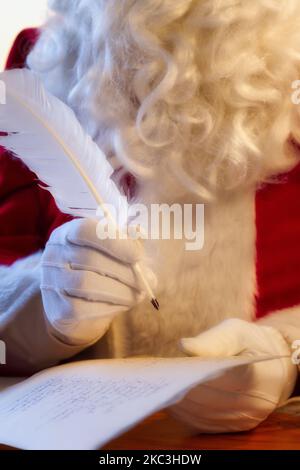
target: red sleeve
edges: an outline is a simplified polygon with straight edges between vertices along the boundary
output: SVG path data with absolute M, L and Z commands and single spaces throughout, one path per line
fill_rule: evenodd
M 70 220 L 71 217 L 60 212 L 49 192 L 41 188 L 36 176 L 19 160 L 0 147 L 0 264 L 8 265 L 21 258 L 43 249 L 52 231 L 57 227 Z M 33 46 L 38 36 L 38 29 L 29 29 L 20 33 L 16 39 L 7 62 L 7 68 L 24 68 L 27 55 Z

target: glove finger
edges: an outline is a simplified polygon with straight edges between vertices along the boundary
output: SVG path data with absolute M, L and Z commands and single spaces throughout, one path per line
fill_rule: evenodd
M 248 323 L 238 319 L 231 319 L 225 321 L 218 325 L 193 338 L 183 338 L 181 341 L 181 346 L 186 353 L 193 356 L 218 357 L 227 357 L 237 355 L 244 351 L 245 349 L 244 332 L 245 325 L 243 325 Z
M 91 272 L 87 271 L 77 271 L 69 269 L 54 267 L 50 267 L 43 271 L 42 282 L 41 288 L 45 289 L 49 288 L 51 289 L 56 288 L 56 290 L 62 291 L 72 297 L 76 297 L 92 301 L 101 302 L 105 302 L 129 307 L 145 298 L 143 294 L 114 279 Z
M 92 248 L 106 253 L 112 257 L 122 261 L 128 264 L 133 264 L 137 262 L 141 259 L 143 252 L 142 244 L 135 240 L 127 239 L 114 239 L 108 238 L 103 240 L 99 238 L 97 231 L 99 234 L 98 227 L 99 221 L 92 219 L 77 219 L 68 224 L 66 236 L 66 240 L 73 244 Z
M 141 286 L 140 281 L 131 265 L 125 264 L 113 258 L 106 254 L 94 249 L 78 246 L 75 248 L 69 244 L 64 246 L 58 245 L 48 244 L 46 253 L 43 258 L 43 267 L 61 267 L 70 268 L 74 270 L 89 271 L 118 280 L 127 286 L 143 291 L 143 286 Z M 152 288 L 155 289 L 157 285 L 156 277 L 149 268 L 144 267 L 143 270 Z
M 253 413 L 248 414 L 247 411 L 232 411 L 230 410 L 216 413 L 204 406 L 191 405 L 189 402 L 175 404 L 171 409 L 171 414 L 182 421 L 187 423 L 191 426 L 195 427 L 199 432 L 208 433 L 222 433 L 247 431 L 256 427 L 272 412 L 264 413 L 261 412 L 257 414 Z
M 200 356 L 213 357 L 222 357 L 238 355 L 243 353 L 254 356 L 261 355 L 289 355 L 289 349 L 281 334 L 273 328 L 238 319 L 228 319 L 215 327 L 193 338 L 183 338 L 180 345 L 187 354 Z
M 205 384 L 196 387 L 189 392 L 181 401 L 173 406 L 174 413 L 182 417 L 191 424 L 201 427 L 205 422 L 209 427 L 212 426 L 216 429 L 215 425 L 223 426 L 223 430 L 229 431 L 250 429 L 266 418 L 274 409 L 277 402 L 257 396 L 253 396 L 235 391 L 229 391 L 221 389 L 216 389 L 209 384 Z
M 102 319 L 109 320 L 113 316 L 120 312 L 128 310 L 126 306 L 109 303 L 105 302 L 89 301 L 85 299 L 70 296 L 63 291 L 60 291 L 56 289 L 47 287 L 41 289 L 43 298 L 47 303 L 46 313 L 48 317 L 50 316 L 53 320 L 58 319 L 63 323 L 68 324 L 75 322 L 81 322 L 84 320 Z
M 74 343 L 81 343 L 86 344 L 94 341 L 103 336 L 108 329 L 113 318 L 118 314 L 126 310 L 126 307 L 102 302 L 90 302 L 84 299 L 73 298 L 59 291 L 52 289 L 42 289 L 42 294 L 46 317 L 53 328 L 68 341 L 70 340 Z

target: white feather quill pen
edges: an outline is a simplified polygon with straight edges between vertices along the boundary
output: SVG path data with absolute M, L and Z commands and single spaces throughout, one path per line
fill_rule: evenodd
M 58 99 L 46 91 L 38 77 L 31 71 L 25 69 L 7 71 L 0 74 L 0 80 L 4 85 L 5 97 L 4 104 L 0 105 L 0 131 L 8 134 L 0 137 L 0 145 L 10 151 L 23 160 L 26 165 L 47 185 L 61 211 L 76 216 L 88 217 L 95 216 L 100 206 L 105 217 L 117 226 L 116 222 L 108 210 L 107 205 L 113 206 L 118 216 L 118 223 L 123 225 L 126 221 L 128 210 L 127 200 L 120 192 L 111 178 L 113 169 L 98 146 L 85 132 L 71 109 Z M 135 265 L 135 269 L 146 289 L 154 306 L 158 309 L 158 303 L 139 265 Z

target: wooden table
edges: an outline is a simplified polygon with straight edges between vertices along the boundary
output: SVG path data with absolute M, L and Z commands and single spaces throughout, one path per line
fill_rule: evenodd
M 104 450 L 150 450 L 154 449 L 161 450 L 226 450 L 267 450 L 271 449 L 282 450 L 300 450 L 300 418 L 292 415 L 275 413 L 265 422 L 253 431 L 244 433 L 217 435 L 197 435 L 194 430 L 170 417 L 165 412 L 161 412 L 154 415 L 143 422 L 133 429 L 107 445 Z M 0 450 L 6 450 L 7 447 L 0 446 Z

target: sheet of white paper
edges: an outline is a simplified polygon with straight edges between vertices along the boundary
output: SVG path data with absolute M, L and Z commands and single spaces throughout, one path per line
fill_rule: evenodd
M 238 357 L 221 360 L 203 360 L 199 358 L 173 358 L 169 359 L 149 358 L 114 360 L 98 360 L 73 363 L 43 371 L 29 379 L 0 393 L 0 442 L 17 448 L 38 450 L 55 449 L 78 449 L 89 450 L 98 449 L 110 440 L 123 432 L 148 415 L 175 402 L 194 386 L 217 376 L 228 369 L 254 362 L 251 358 Z

